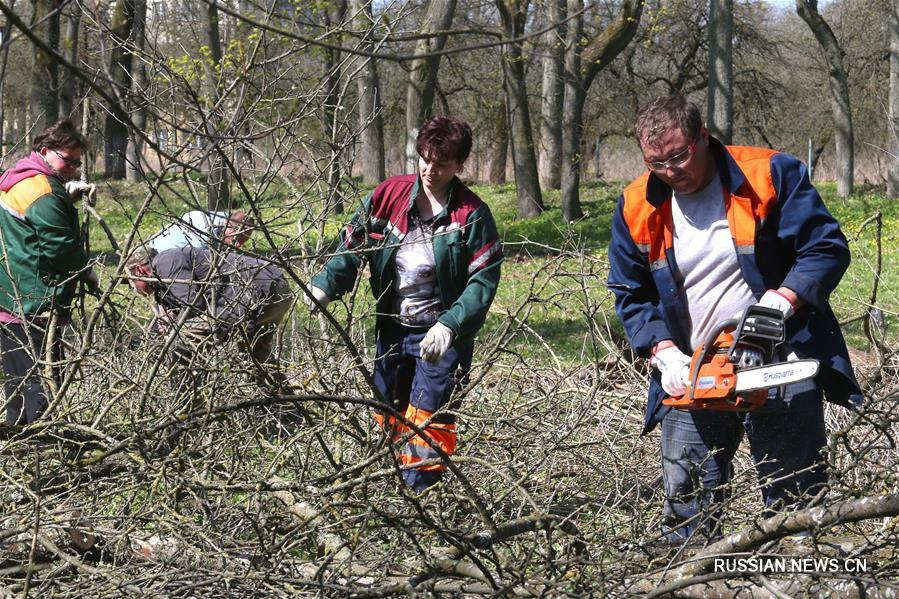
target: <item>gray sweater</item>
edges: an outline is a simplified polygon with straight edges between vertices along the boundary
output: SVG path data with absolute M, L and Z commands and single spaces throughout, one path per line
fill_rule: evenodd
M 212 317 L 220 327 L 230 328 L 241 323 L 252 324 L 257 315 L 267 306 L 282 300 L 289 294 L 289 287 L 281 269 L 268 262 L 235 252 L 218 252 L 192 247 L 180 247 L 161 252 L 152 259 L 151 268 L 157 280 L 153 282 L 155 301 L 168 310 L 180 310 L 187 308 L 191 317 L 205 315 Z

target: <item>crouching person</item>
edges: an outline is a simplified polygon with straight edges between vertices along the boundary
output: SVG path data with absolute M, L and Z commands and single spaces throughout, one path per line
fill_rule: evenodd
M 281 269 L 266 261 L 235 252 L 218 252 L 192 247 L 180 247 L 157 253 L 151 246 L 140 246 L 130 253 L 124 264 L 132 287 L 141 295 L 152 296 L 155 302 L 154 312 L 163 331 L 175 324 L 184 310 L 188 319 L 183 331 L 193 340 L 202 340 L 212 335 L 225 339 L 238 334 L 256 365 L 257 380 L 261 385 L 279 392 L 283 386 L 283 376 L 277 370 L 277 365 L 272 359 L 273 344 L 278 326 L 292 305 L 293 295 Z
M 392 177 L 377 186 L 341 233 L 342 252 L 330 259 L 311 284 L 314 297 L 321 306 L 352 289 L 364 255 L 370 260 L 372 292 L 377 300 L 375 383 L 394 411 L 373 414 L 391 441 L 408 438 L 399 455 L 405 483 L 418 492 L 437 482 L 447 467 L 441 453 L 453 455 L 457 442 L 455 417 L 447 405 L 454 390 L 465 382 L 471 365 L 474 337 L 484 322 L 499 283 L 502 249 L 490 208 L 457 178 L 471 149 L 471 130 L 463 120 L 436 116 L 422 125 L 417 139 L 418 173 Z M 407 423 L 415 426 L 424 436 L 412 432 Z

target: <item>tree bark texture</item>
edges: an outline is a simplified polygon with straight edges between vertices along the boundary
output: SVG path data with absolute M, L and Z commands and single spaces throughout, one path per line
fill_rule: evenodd
M 141 159 L 143 144 L 142 137 L 133 133 L 128 139 L 126 150 L 126 178 L 130 181 L 136 182 L 143 180 L 143 171 L 141 167 Z M 142 52 L 146 45 L 146 24 L 147 0 L 135 0 L 133 33 L 134 45 L 138 52 Z M 142 92 L 147 86 L 147 71 L 143 61 L 138 58 L 134 66 L 134 77 L 131 84 L 131 96 L 139 104 L 144 100 Z M 142 130 L 146 129 L 147 111 L 144 105 L 138 105 L 135 109 L 132 120 L 136 128 Z
M 7 23 L 2 27 L 0 27 L 0 159 L 7 153 L 7 148 L 15 142 L 14 127 L 12 127 L 13 131 L 9 132 L 6 127 L 7 113 L 7 103 L 4 88 L 5 76 L 8 62 L 10 43 L 9 35 L 12 27 L 12 23 Z M 8 120 L 14 124 L 14 116 Z M 9 140 L 5 137 L 10 134 Z M 4 168 L 1 163 L 0 168 Z
M 209 47 L 211 64 L 207 66 L 206 81 L 209 107 L 206 146 L 209 153 L 209 171 L 207 177 L 207 209 L 211 211 L 219 211 L 230 207 L 230 176 L 222 154 L 224 150 L 220 141 L 222 119 L 217 115 L 221 85 L 219 76 L 215 73 L 215 66 L 221 64 L 223 54 L 221 45 L 220 24 L 217 6 L 214 2 L 206 5 L 207 11 L 206 15 L 207 41 Z
M 130 87 L 132 56 L 127 46 L 130 42 L 134 20 L 134 0 L 116 0 L 110 25 L 111 40 L 114 45 L 110 54 L 109 72 L 110 82 L 117 100 L 111 107 L 105 119 L 104 134 L 105 139 L 104 156 L 104 168 L 105 176 L 115 179 L 124 179 L 126 174 L 125 158 L 128 136 L 126 106 L 128 91 Z
M 540 122 L 540 138 L 538 166 L 540 184 L 543 189 L 559 189 L 561 182 L 562 131 L 562 105 L 564 94 L 564 84 L 563 73 L 567 24 L 563 22 L 567 14 L 566 0 L 546 0 L 547 19 L 548 23 L 559 23 L 558 27 L 545 34 L 545 55 L 543 59 L 543 71 Z
M 579 195 L 580 173 L 582 160 L 581 149 L 583 134 L 583 110 L 586 94 L 596 75 L 610 63 L 632 40 L 637 30 L 644 6 L 643 0 L 624 0 L 617 15 L 604 29 L 600 30 L 591 38 L 583 40 L 583 0 L 568 0 L 568 14 L 573 16 L 569 21 L 569 28 L 566 40 L 564 116 L 563 127 L 562 190 L 562 215 L 568 223 L 583 216 Z
M 62 50 L 67 60 L 72 64 L 78 64 L 78 54 L 81 10 L 74 6 L 65 17 L 65 34 L 62 40 Z M 58 112 L 61 117 L 73 116 L 76 89 L 75 84 L 76 76 L 67 69 L 63 69 L 59 76 Z
M 322 121 L 324 137 L 330 148 L 330 155 L 327 167 L 327 177 L 329 192 L 329 205 L 335 214 L 342 214 L 344 210 L 342 195 L 340 189 L 340 180 L 341 176 L 340 165 L 340 144 L 337 138 L 339 129 L 337 120 L 339 116 L 338 106 L 341 101 L 340 87 L 343 74 L 340 51 L 324 47 L 323 52 L 324 63 L 325 95 L 323 100 Z M 346 15 L 347 5 L 346 0 L 341 0 L 326 8 L 323 15 L 327 22 L 328 26 L 334 26 L 342 22 Z
M 494 129 L 490 138 L 492 142 L 491 150 L 489 155 L 487 171 L 487 181 L 491 184 L 504 184 L 506 181 L 506 169 L 508 149 L 508 134 L 506 110 L 504 105 L 500 105 L 496 111 L 496 117 L 492 120 L 495 124 Z
M 502 56 L 503 75 L 510 129 L 519 218 L 532 218 L 540 214 L 544 209 L 538 177 L 537 164 L 528 105 L 522 46 L 521 42 L 511 42 L 503 45 Z M 528 4 L 528 0 L 497 0 L 496 4 L 501 16 L 505 39 L 510 40 L 520 37 L 524 33 Z
M 673 592 L 701 583 L 700 577 L 711 570 L 716 557 L 738 554 L 751 551 L 768 542 L 776 540 L 788 535 L 814 529 L 821 530 L 836 525 L 899 515 L 899 493 L 851 499 L 825 506 L 808 508 L 794 512 L 784 512 L 763 520 L 750 527 L 726 536 L 696 553 L 684 564 L 667 572 L 669 583 L 662 585 L 657 581 L 648 581 L 645 589 L 641 586 L 634 590 L 652 590 L 649 596 L 670 596 Z
M 733 76 L 732 53 L 733 17 L 733 0 L 709 0 L 708 53 L 707 123 L 710 133 L 726 144 L 732 143 L 733 133 Z
M 796 0 L 797 13 L 808 25 L 822 49 L 828 64 L 828 72 L 831 101 L 831 109 L 834 121 L 837 169 L 837 193 L 844 197 L 850 195 L 853 189 L 854 151 L 852 116 L 847 73 L 843 65 L 844 53 L 832 30 L 817 9 L 817 0 Z
M 888 158 L 887 192 L 890 198 L 899 197 L 899 0 L 891 0 L 889 22 L 889 48 L 890 56 L 888 104 L 889 102 L 888 117 L 889 130 L 888 135 L 890 152 Z
M 406 144 L 405 155 L 407 172 L 416 172 L 418 160 L 415 145 L 420 125 L 431 116 L 435 93 L 440 59 L 439 55 L 417 59 L 411 62 L 407 91 L 406 120 Z M 419 31 L 424 36 L 418 41 L 415 51 L 416 55 L 441 51 L 445 46 L 448 36 L 444 33 L 451 27 L 457 0 L 431 0 Z
M 361 145 L 362 181 L 366 184 L 375 184 L 385 179 L 385 156 L 380 85 L 376 61 L 371 58 L 360 58 L 363 62 L 357 82 L 359 101 L 359 125 L 361 133 Z M 375 30 L 370 2 L 363 0 L 352 0 L 352 10 L 356 15 L 358 27 L 361 31 L 370 31 L 372 36 Z M 361 49 L 372 50 L 372 44 L 367 36 L 360 44 Z
M 39 133 L 59 118 L 58 105 L 58 66 L 55 59 L 35 46 L 33 51 L 34 63 L 31 82 L 30 99 L 33 117 L 33 132 Z M 52 49 L 58 53 L 60 33 L 59 0 L 33 0 L 34 12 L 34 32 Z

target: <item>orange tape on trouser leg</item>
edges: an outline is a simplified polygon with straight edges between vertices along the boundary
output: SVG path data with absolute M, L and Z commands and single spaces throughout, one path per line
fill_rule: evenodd
M 457 440 L 456 427 L 455 423 L 444 423 L 432 421 L 425 425 L 433 416 L 433 412 L 409 406 L 405 414 L 406 419 L 424 431 L 424 435 L 435 445 L 448 455 L 454 455 L 456 448 Z M 440 459 L 440 454 L 422 437 L 417 434 L 410 437 L 400 453 L 400 460 L 403 465 L 413 465 L 425 460 Z M 446 465 L 442 462 L 417 467 L 422 471 L 446 471 Z
M 380 428 L 387 434 L 388 438 L 391 443 L 395 442 L 409 430 L 407 426 L 394 417 L 386 415 L 383 412 L 373 411 L 372 416 Z

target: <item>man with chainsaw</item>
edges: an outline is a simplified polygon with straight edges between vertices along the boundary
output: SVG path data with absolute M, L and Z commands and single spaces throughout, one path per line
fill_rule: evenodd
M 619 200 L 612 224 L 608 285 L 615 296 L 616 308 L 637 357 L 649 358 L 652 368 L 643 434 L 661 423 L 661 452 L 664 489 L 663 526 L 668 540 L 684 541 L 700 530 L 709 535 L 717 534 L 720 511 L 732 473 L 732 459 L 744 434 L 748 437 L 767 511 L 805 505 L 826 486 L 826 472 L 820 453 L 826 442 L 822 397 L 845 406 L 862 402 L 840 329 L 827 300 L 851 261 L 846 239 L 809 180 L 806 167 L 792 156 L 764 148 L 725 146 L 706 131 L 698 108 L 680 95 L 655 98 L 638 113 L 635 131 L 648 171 L 628 185 Z M 742 316 L 753 305 L 753 311 L 773 314 L 786 339 L 768 359 L 774 364 L 805 357 L 819 361 L 815 377 L 767 388 L 761 408 L 746 412 L 723 409 L 673 409 L 661 402 L 667 397 L 692 399 L 691 356 L 722 321 Z

